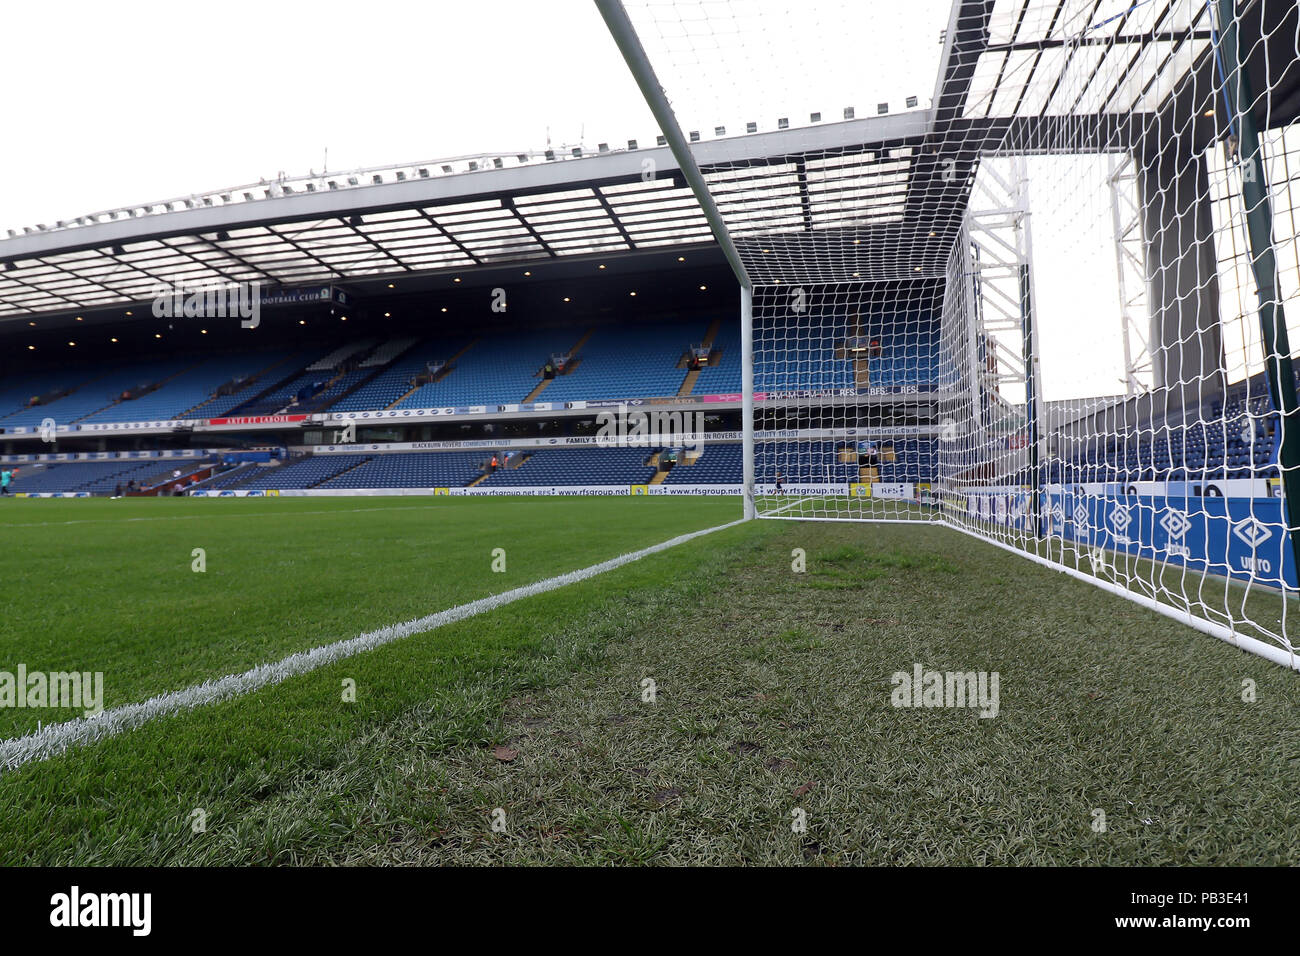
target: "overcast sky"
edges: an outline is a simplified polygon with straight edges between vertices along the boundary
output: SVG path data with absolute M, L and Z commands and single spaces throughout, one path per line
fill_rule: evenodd
M 233 0 L 209 5 L 143 0 L 7 5 L 0 37 L 0 83 L 5 91 L 6 147 L 0 154 L 0 227 L 33 225 L 116 207 L 324 169 L 338 171 L 481 152 L 513 153 L 553 144 L 651 142 L 658 130 L 591 0 L 475 0 L 372 4 Z M 812 110 L 838 120 L 847 105 L 868 116 L 880 101 L 900 109 L 905 96 L 917 95 L 924 107 L 932 95 L 951 0 L 848 0 L 815 4 L 794 0 L 631 0 L 627 3 L 685 128 L 741 130 L 750 119 L 772 130 L 779 115 L 804 123 Z M 1088 283 L 1078 282 L 1080 264 L 1067 248 L 1053 252 L 1047 214 L 1035 233 L 1040 262 L 1038 281 L 1047 398 L 1120 391 L 1113 252 L 1103 245 Z
M 0 223 L 9 226 L 49 222 L 119 205 L 157 200 L 314 170 L 340 170 L 424 160 L 470 152 L 545 147 L 548 128 L 557 142 L 588 141 L 654 137 L 656 127 L 593 5 L 587 0 L 475 0 L 375 4 L 230 0 L 209 4 L 126 0 L 118 3 L 7 4 L 0 39 L 0 80 L 7 91 L 5 149 L 0 156 Z

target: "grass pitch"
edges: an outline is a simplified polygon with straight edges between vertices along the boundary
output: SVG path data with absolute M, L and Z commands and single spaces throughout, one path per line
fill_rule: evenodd
M 1 500 L 0 618 L 6 622 L 0 642 L 0 670 L 12 671 L 19 661 L 30 671 L 104 672 L 104 707 L 130 703 L 282 657 L 580 568 L 688 532 L 738 518 L 736 503 L 704 499 L 670 503 L 652 500 L 630 509 L 610 499 L 547 499 L 540 507 L 523 499 L 427 498 L 167 499 Z M 78 715 L 77 711 L 0 709 L 0 737 Z M 195 549 L 201 549 L 204 571 L 196 571 Z
M 1299 676 L 1083 584 L 942 527 L 756 521 L 712 534 L 596 578 L 378 649 L 232 701 L 157 721 L 130 733 L 0 776 L 0 859 L 10 863 L 686 863 L 733 864 L 1300 863 Z M 199 637 L 179 638 L 181 598 L 149 616 L 176 562 L 191 576 L 189 550 L 209 535 L 208 575 L 234 539 L 265 560 L 308 552 L 314 559 L 226 579 L 231 613 L 206 605 L 203 632 L 227 648 L 203 666 L 259 660 L 569 569 L 547 558 L 508 564 L 511 581 L 480 580 L 498 534 L 560 538 L 574 567 L 734 517 L 734 501 L 630 499 L 403 501 L 383 508 L 378 535 L 391 544 L 369 550 L 369 502 L 168 501 L 144 515 L 177 520 L 120 524 L 110 502 L 38 502 L 0 514 L 6 537 L 26 523 L 25 546 L 53 578 L 24 580 L 60 594 L 62 611 L 15 629 L 10 609 L 27 613 L 40 601 L 7 588 L 2 666 L 49 643 L 74 660 L 84 634 L 104 661 L 131 649 L 90 624 L 103 605 L 135 632 L 173 616 L 133 658 L 140 693 L 186 680 Z M 1000 672 L 1000 714 L 982 721 L 973 710 L 893 708 L 890 674 L 923 668 Z M 86 569 L 107 551 L 156 574 L 114 608 L 107 598 L 131 576 Z M 414 545 L 444 529 L 455 555 Z M 90 573 L 96 586 L 77 597 L 77 573 Z M 277 614 L 275 628 L 260 627 L 253 610 Z M 793 549 L 806 551 L 806 571 L 792 570 Z M 356 681 L 356 701 L 342 701 L 343 680 Z M 3 560 L 7 581 L 16 573 L 12 548 Z M 1255 681 L 1254 702 L 1242 700 L 1245 679 Z M 655 682 L 655 702 L 643 700 L 647 677 Z M 792 830 L 795 810 L 804 813 L 806 831 Z

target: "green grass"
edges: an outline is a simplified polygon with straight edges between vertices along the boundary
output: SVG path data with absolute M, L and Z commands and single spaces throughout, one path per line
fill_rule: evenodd
M 340 662 L 239 699 L 151 723 L 139 730 L 0 776 L 0 859 L 10 863 L 355 864 L 631 863 L 776 864 L 1231 864 L 1300 862 L 1300 686 L 1297 675 L 1016 556 L 941 527 L 751 521 L 593 579 Z M 971 710 L 893 708 L 890 674 L 925 668 L 999 672 L 1000 714 L 983 721 Z M 642 499 L 579 500 L 565 527 L 570 536 L 635 536 Z M 557 501 L 491 501 L 464 522 L 500 528 L 544 523 Z M 657 537 L 731 518 L 734 507 L 696 513 L 667 498 Z M 279 519 L 280 549 L 323 533 L 321 516 Z M 351 600 L 361 605 L 386 579 L 356 576 Z M 416 613 L 449 603 L 430 585 Z M 313 587 L 290 569 L 285 595 Z M 469 535 L 472 554 L 489 549 L 488 534 Z M 807 572 L 791 571 L 796 547 L 807 551 Z M 341 701 L 343 680 L 356 681 L 356 702 Z M 806 813 L 807 833 L 791 831 L 794 810 Z M 1256 702 L 1241 700 L 1245 679 L 1256 681 Z M 491 830 L 494 809 L 505 811 L 506 832 Z M 641 699 L 647 677 L 657 685 L 654 704 Z M 93 608 L 73 606 L 70 621 L 92 617 Z M 201 808 L 207 829 L 195 834 L 190 822 Z M 1106 832 L 1093 831 L 1096 810 L 1106 813 Z M 390 575 L 408 572 L 390 555 Z
M 638 500 L 635 507 L 610 499 L 491 500 L 468 498 L 163 499 L 0 500 L 0 621 L 0 670 L 13 672 L 20 661 L 31 671 L 104 672 L 104 707 L 121 705 L 222 675 L 569 571 L 688 532 L 738 518 L 739 504 L 718 499 Z M 0 736 L 11 736 L 78 712 L 0 709 Z M 505 572 L 491 570 L 495 548 L 505 549 Z M 205 572 L 194 571 L 195 548 L 204 549 Z

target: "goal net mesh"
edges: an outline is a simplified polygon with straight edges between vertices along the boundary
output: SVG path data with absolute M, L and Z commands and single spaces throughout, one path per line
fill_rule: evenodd
M 696 156 L 752 284 L 756 505 L 761 517 L 941 522 L 1095 581 L 1293 666 L 1296 500 L 1286 494 L 1300 464 L 1296 387 L 1286 320 L 1300 313 L 1300 34 L 1295 3 L 1276 0 L 963 0 L 899 4 L 741 0 L 629 0 L 625 6 Z M 744 133 L 754 146 L 721 153 L 704 145 Z

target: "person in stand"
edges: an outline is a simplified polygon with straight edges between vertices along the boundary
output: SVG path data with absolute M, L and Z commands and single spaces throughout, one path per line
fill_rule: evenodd
M 178 481 L 173 486 L 172 490 L 173 496 L 179 496 L 183 495 L 184 491 L 183 485 Z
M 113 496 L 115 498 L 119 498 L 123 496 L 123 487 L 120 481 L 115 485 Z
M 495 453 L 491 458 L 490 465 L 490 473 L 495 473 L 499 465 L 499 461 L 498 457 Z
M 778 470 L 776 474 L 775 489 L 777 494 L 781 494 L 783 492 L 784 482 L 784 477 L 782 472 Z

